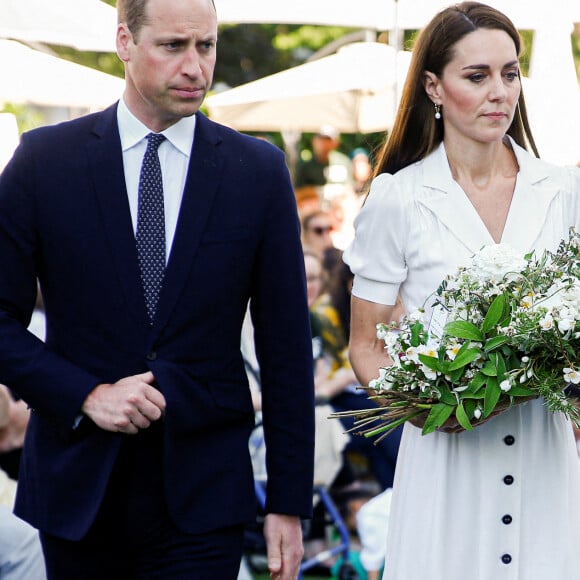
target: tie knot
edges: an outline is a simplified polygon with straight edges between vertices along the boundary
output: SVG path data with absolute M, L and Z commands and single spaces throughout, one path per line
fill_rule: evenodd
M 157 150 L 160 145 L 166 138 L 163 134 L 151 133 L 150 133 L 145 137 L 148 141 L 148 149 L 150 149 Z

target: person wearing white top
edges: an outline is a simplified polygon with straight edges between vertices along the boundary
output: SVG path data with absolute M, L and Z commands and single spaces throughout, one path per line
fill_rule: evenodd
M 485 245 L 507 243 L 523 254 L 532 250 L 555 249 L 572 227 L 580 227 L 580 169 L 556 167 L 539 160 L 525 110 L 519 67 L 520 39 L 514 24 L 497 10 L 475 2 L 466 2 L 447 8 L 435 16 L 418 37 L 395 124 L 379 156 L 370 193 L 356 221 L 356 237 L 343 256 L 354 274 L 350 352 L 353 367 L 362 384 L 368 384 L 388 362 L 375 332 L 376 323 L 390 321 L 396 299 L 399 294 L 407 312 L 424 305 L 429 320 L 430 297 L 443 278 Z M 425 437 L 413 424 L 405 425 L 396 472 L 389 522 L 384 580 L 557 580 L 577 577 L 580 566 L 580 469 L 570 422 L 561 415 L 548 412 L 540 399 L 516 406 L 470 431 L 455 433 L 445 427 Z

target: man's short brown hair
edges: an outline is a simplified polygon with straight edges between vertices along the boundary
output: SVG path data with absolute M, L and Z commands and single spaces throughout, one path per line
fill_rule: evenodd
M 147 15 L 146 11 L 148 0 L 117 0 L 117 7 L 118 23 L 126 23 L 127 26 L 133 37 L 136 43 L 141 28 L 148 23 Z M 215 5 L 214 0 L 211 0 L 212 5 L 215 11 Z

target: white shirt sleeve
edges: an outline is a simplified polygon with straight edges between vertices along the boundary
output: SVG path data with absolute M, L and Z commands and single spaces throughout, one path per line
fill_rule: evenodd
M 400 285 L 407 277 L 407 267 L 405 257 L 405 240 L 409 231 L 408 222 L 408 203 L 400 189 L 397 179 L 389 174 L 382 174 L 373 180 L 369 194 L 355 222 L 355 238 L 344 254 L 344 259 L 355 276 L 352 293 L 359 298 L 386 305 L 395 305 Z

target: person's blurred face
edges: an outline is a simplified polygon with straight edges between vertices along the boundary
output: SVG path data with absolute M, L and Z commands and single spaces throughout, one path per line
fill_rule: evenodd
M 146 9 L 148 19 L 141 29 L 134 34 L 128 29 L 125 23 L 120 23 L 117 32 L 117 52 L 125 64 L 126 86 L 125 99 L 131 112 L 153 131 L 160 132 L 184 117 L 191 116 L 197 112 L 211 85 L 216 58 L 217 18 L 211 0 L 149 0 Z
M 359 153 L 353 157 L 352 161 L 353 167 L 353 174 L 356 180 L 361 182 L 365 182 L 371 177 L 372 169 L 368 158 L 366 154 Z
M 322 266 L 320 260 L 313 256 L 306 254 L 304 257 L 307 287 L 307 294 L 308 306 L 311 307 L 321 293 L 322 287 Z
M 464 37 L 455 44 L 454 56 L 444 69 L 440 79 L 431 73 L 426 73 L 425 87 L 432 100 L 441 104 L 446 139 L 466 138 L 484 143 L 502 139 L 512 122 L 521 90 L 518 57 L 514 43 L 508 34 L 501 30 L 477 29 Z
M 339 144 L 340 144 L 338 140 L 332 138 L 324 135 L 315 135 L 312 140 L 312 145 L 314 156 L 320 160 L 326 162 L 328 159 L 330 152 L 331 152 L 338 148 Z
M 322 214 L 314 217 L 309 221 L 303 233 L 304 244 L 314 251 L 316 253 L 322 255 L 326 249 L 333 248 L 333 242 L 331 237 L 331 233 L 333 229 L 329 216 Z

